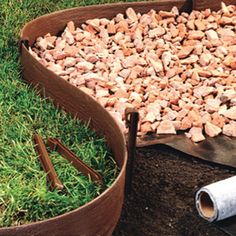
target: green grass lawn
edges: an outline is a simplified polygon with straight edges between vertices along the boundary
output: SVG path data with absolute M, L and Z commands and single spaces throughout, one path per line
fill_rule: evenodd
M 26 84 L 21 80 L 18 48 L 17 44 L 19 37 L 20 30 L 26 22 L 36 17 L 56 10 L 83 5 L 103 3 L 103 1 L 94 0 L 86 1 L 64 0 L 40 0 L 36 1 L 30 0 L 0 0 L 0 7 L 0 109 L 0 226 L 11 226 L 44 219 L 72 210 L 89 201 L 95 197 L 111 184 L 117 175 L 118 171 L 103 139 L 98 137 L 87 127 L 78 121 L 73 119 L 64 112 L 57 109 L 53 106 L 52 102 L 42 98 Z M 87 163 L 103 175 L 105 182 L 105 186 L 101 187 L 95 184 L 82 175 L 66 161 L 55 153 L 51 154 L 52 159 L 59 177 L 66 187 L 67 192 L 66 194 L 59 191 L 50 192 L 47 186 L 45 174 L 40 166 L 38 159 L 33 147 L 32 137 L 35 132 L 39 133 L 45 139 L 48 137 L 58 137 Z

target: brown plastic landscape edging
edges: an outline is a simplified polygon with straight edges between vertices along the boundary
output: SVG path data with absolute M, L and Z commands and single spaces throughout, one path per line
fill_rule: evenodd
M 105 137 L 114 154 L 114 157 L 121 170 L 119 175 L 111 187 L 95 199 L 87 204 L 63 215 L 46 220 L 20 226 L 4 228 L 0 228 L 0 236 L 15 235 L 23 236 L 32 235 L 64 235 L 68 236 L 79 235 L 91 236 L 102 235 L 111 235 L 119 218 L 123 202 L 124 194 L 125 174 L 127 159 L 126 141 L 124 136 L 114 120 L 105 109 L 92 98 L 83 92 L 44 67 L 31 55 L 27 49 L 27 44 L 32 45 L 37 37 L 50 33 L 54 35 L 63 30 L 68 21 L 73 20 L 78 26 L 90 18 L 95 18 L 103 17 L 112 18 L 118 13 L 124 13 L 128 7 L 133 7 L 137 12 L 144 13 L 151 9 L 160 10 L 170 10 L 173 6 L 177 6 L 180 10 L 190 12 L 193 4 L 195 9 L 201 9 L 206 8 L 200 3 L 205 1 L 205 6 L 214 8 L 214 10 L 220 5 L 220 1 L 195 0 L 193 3 L 191 0 L 160 0 L 156 2 L 122 3 L 92 6 L 76 8 L 60 11 L 40 17 L 28 23 L 23 29 L 21 33 L 21 42 L 26 42 L 20 46 L 21 50 L 22 73 L 25 80 L 30 84 L 38 89 L 42 95 L 49 97 L 58 105 L 69 113 L 85 122 L 89 122 L 89 126 Z M 232 3 L 235 1 L 229 0 L 225 3 Z
M 107 111 L 92 98 L 83 92 L 44 67 L 34 58 L 31 55 L 24 44 L 20 45 L 21 51 L 22 74 L 25 80 L 30 84 L 37 87 L 40 92 L 53 100 L 55 104 L 63 108 L 72 115 L 77 117 L 87 123 L 100 134 L 104 136 L 113 152 L 116 161 L 121 170 L 119 175 L 111 187 L 101 195 L 86 205 L 75 210 L 51 219 L 22 226 L 5 228 L 0 229 L 0 235 L 18 235 L 69 235 L 89 235 L 93 236 L 98 235 L 111 235 L 116 225 L 120 215 L 124 196 L 125 174 L 127 158 L 125 139 L 118 126 L 114 120 Z M 177 0 L 169 1 L 163 0 L 158 2 L 140 3 L 110 4 L 70 9 L 53 13 L 38 18 L 28 23 L 23 29 L 21 33 L 21 40 L 26 40 L 25 42 L 32 45 L 37 37 L 47 33 L 56 34 L 64 29 L 68 21 L 73 20 L 78 26 L 87 19 L 97 17 L 105 17 L 110 18 L 121 12 L 125 12 L 127 7 L 133 7 L 138 11 L 145 12 L 151 9 L 166 9 L 170 10 L 173 5 L 177 6 L 181 9 L 186 10 L 190 7 L 189 2 L 182 0 Z

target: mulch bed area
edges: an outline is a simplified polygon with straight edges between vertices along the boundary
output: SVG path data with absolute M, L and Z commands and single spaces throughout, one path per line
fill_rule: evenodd
M 201 187 L 210 183 L 233 176 L 236 172 L 225 167 L 213 165 L 204 161 L 199 160 L 177 151 L 163 146 L 152 146 L 154 147 L 143 148 L 138 150 L 134 172 L 133 185 L 133 190 L 126 200 L 120 221 L 114 233 L 114 236 L 188 236 L 225 236 L 226 234 L 213 225 L 200 218 L 195 208 L 194 201 L 195 192 Z

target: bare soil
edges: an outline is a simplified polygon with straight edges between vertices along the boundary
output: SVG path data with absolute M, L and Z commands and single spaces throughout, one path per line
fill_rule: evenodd
M 224 236 L 227 235 L 214 225 L 207 222 L 199 217 L 195 208 L 194 199 L 196 191 L 201 187 L 210 183 L 235 175 L 236 171 L 229 168 L 205 162 L 164 146 L 153 146 L 153 147 L 138 149 L 133 178 L 133 188 L 132 192 L 126 199 L 121 218 L 119 223 L 114 233 L 114 236 L 206 236 Z

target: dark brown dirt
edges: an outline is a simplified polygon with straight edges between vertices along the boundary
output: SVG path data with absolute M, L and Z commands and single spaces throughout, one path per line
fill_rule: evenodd
M 227 235 L 214 225 L 207 222 L 199 217 L 195 209 L 194 202 L 195 192 L 201 187 L 210 183 L 235 175 L 236 172 L 225 167 L 220 166 L 216 166 L 189 156 L 175 150 L 161 146 L 154 146 L 152 147 L 139 149 L 134 170 L 133 183 L 133 190 L 126 200 L 120 221 L 114 233 L 114 236 L 206 236 L 223 236 Z

